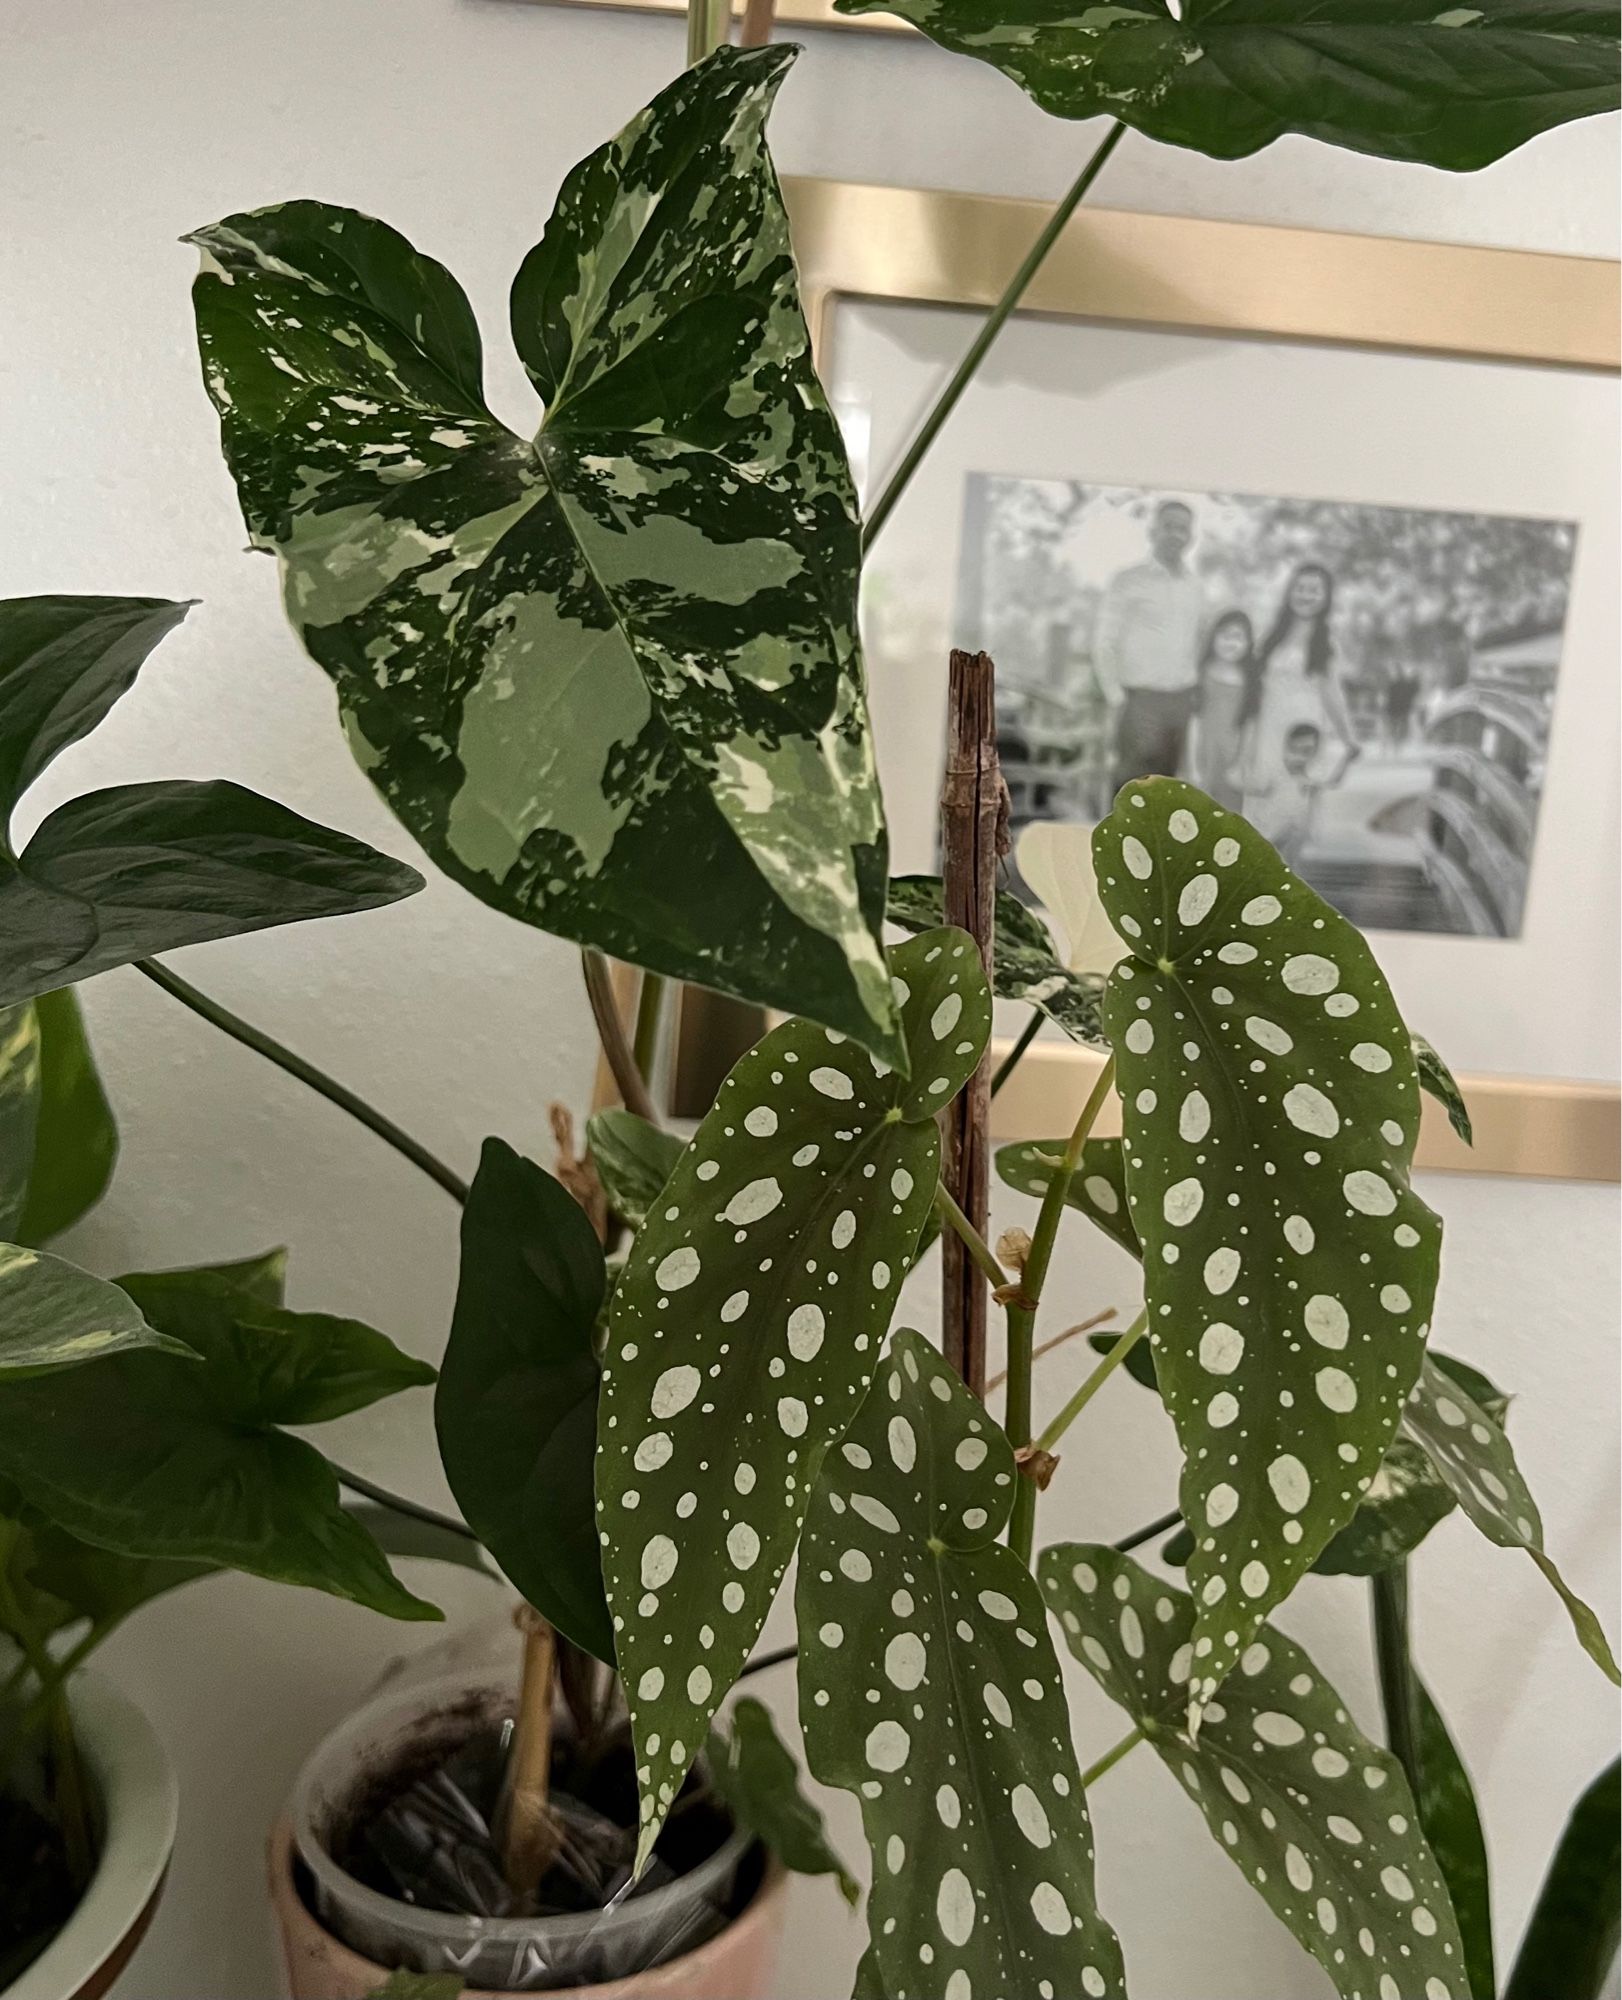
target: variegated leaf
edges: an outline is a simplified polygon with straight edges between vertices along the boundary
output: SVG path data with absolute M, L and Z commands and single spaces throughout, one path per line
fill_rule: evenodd
M 1198 1624 L 1192 1600 L 1109 1547 L 1065 1543 L 1045 1550 L 1038 1564 L 1042 1590 L 1071 1647 L 1109 1696 L 1124 1708 L 1200 1810 L 1215 1838 L 1297 1940 L 1320 1962 L 1345 2000 L 1469 2000 L 1463 1953 L 1445 1882 L 1424 1839 L 1401 1766 L 1357 1729 L 1340 1697 L 1301 1648 L 1270 1626 L 1252 1638 L 1218 1698 L 1205 1704 L 1197 1734 L 1190 1733 L 1186 1714 Z
M 11 1370 L 39 1371 L 79 1364 L 139 1348 L 156 1348 L 183 1355 L 191 1352 L 184 1343 L 150 1326 L 139 1305 L 120 1288 L 52 1254 L 9 1243 L 0 1243 L 0 1376 Z
M 1157 1373 L 1185 1453 L 1181 1508 L 1197 1537 L 1188 1572 L 1199 1606 L 1190 1701 L 1195 1713 L 1231 1670 L 1254 1632 L 1351 1516 L 1386 1452 L 1419 1368 L 1438 1274 L 1441 1223 L 1408 1185 L 1421 1106 L 1409 1037 L 1363 937 L 1289 871 L 1262 836 L 1189 785 L 1160 778 L 1127 784 L 1094 836 L 1099 882 L 1113 921 L 1133 950 L 1110 977 L 1104 1016 L 1117 1057 L 1130 1214 L 1140 1240 Z
M 1292 132 L 1381 157 L 1464 171 L 1487 165 L 1547 129 L 1617 107 L 1618 12 L 1610 0 L 1493 0 L 1491 7 L 1438 8 L 1433 0 L 1239 0 L 1106 0 L 836 0 L 839 13 L 898 13 L 946 48 L 974 55 L 1013 79 L 1046 111 L 1065 118 L 1115 117 L 1152 138 L 1227 160 L 1245 156 Z
M 1571 1591 L 1544 1549 L 1541 1517 L 1503 1430 L 1459 1381 L 1427 1357 L 1405 1411 L 1404 1428 L 1422 1445 L 1465 1514 L 1486 1537 L 1500 1547 L 1525 1550 L 1563 1601 L 1580 1643 L 1613 1682 L 1622 1683 L 1611 1647 L 1593 1610 Z
M 207 382 L 252 533 L 282 556 L 287 607 L 307 647 L 332 679 L 356 757 L 413 834 L 452 877 L 504 912 L 662 972 L 811 1015 L 900 1060 L 879 938 L 887 850 L 856 633 L 859 534 L 853 479 L 810 357 L 780 194 L 762 131 L 793 49 L 724 47 L 675 82 L 567 177 L 551 222 L 512 288 L 513 340 L 547 410 L 534 440 L 511 433 L 483 403 L 478 329 L 456 280 L 382 222 L 309 201 L 233 216 L 196 234 L 205 264 L 194 295 Z
M 1085 1141 L 1080 1167 L 1072 1174 L 1064 1196 L 1067 1205 L 1080 1211 L 1133 1257 L 1141 1257 L 1141 1249 L 1129 1212 L 1121 1141 L 1112 1137 Z M 1069 1140 L 1019 1142 L 1000 1148 L 994 1158 L 999 1177 L 1010 1187 L 1041 1200 L 1046 1195 L 1054 1172 L 1061 1168 Z
M 989 1032 L 991 1001 L 974 944 L 965 932 L 943 928 L 905 943 L 890 954 L 912 1072 L 910 1081 L 835 1032 L 794 1019 L 773 1030 L 736 1064 L 638 1236 L 613 1298 L 598 1434 L 598 1516 L 616 1649 L 638 1747 L 644 1859 L 720 1702 L 757 1637 L 795 1545 L 821 1452 L 849 1423 L 871 1376 L 896 1297 L 939 1180 L 937 1113 L 974 1071 Z
M 870 1980 L 886 1994 L 1012 2000 L 1045 1993 L 1067 2000 L 1125 1992 L 1118 1943 L 1096 1907 L 1091 1833 L 1059 1667 L 1038 1588 L 1027 1566 L 998 1539 L 1011 1511 L 1017 1474 L 1006 1438 L 933 1347 L 914 1331 L 897 1333 L 854 1424 L 825 1461 L 807 1521 L 797 1588 L 802 1728 L 813 1775 L 859 1797 L 873 1862 Z
M 681 1138 L 618 1106 L 593 1114 L 586 1125 L 587 1147 L 613 1211 L 633 1228 L 640 1227 L 684 1150 Z
M 1465 1098 L 1449 1067 L 1431 1043 L 1423 1037 L 1415 1035 L 1411 1039 L 1420 1086 L 1444 1108 L 1453 1131 L 1467 1145 L 1473 1144 L 1472 1123 Z
M 1108 1046 L 1099 1011 L 1104 982 L 1096 975 L 1072 972 L 1058 957 L 1052 940 L 1040 919 L 1013 895 L 1001 891 L 996 895 L 992 985 L 997 998 L 1019 1001 L 1036 1008 L 1072 1039 L 1089 1046 Z M 918 875 L 891 878 L 886 918 L 897 927 L 916 933 L 943 922 L 944 892 L 940 877 Z

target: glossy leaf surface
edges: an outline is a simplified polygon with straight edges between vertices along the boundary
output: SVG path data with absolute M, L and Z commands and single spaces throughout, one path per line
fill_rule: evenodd
M 1094 975 L 1073 972 L 1058 958 L 1054 944 L 1041 920 L 1013 895 L 999 891 L 996 897 L 993 960 L 993 990 L 998 998 L 1019 1001 L 1035 1007 L 1072 1039 L 1095 1048 L 1108 1045 L 1099 1014 L 1103 981 Z M 886 917 L 895 926 L 916 933 L 943 923 L 944 891 L 940 877 L 917 875 L 891 879 Z
M 895 1023 L 878 942 L 887 852 L 855 626 L 859 534 L 854 487 L 837 428 L 815 375 L 764 120 L 794 51 L 723 48 L 681 77 L 566 178 L 551 222 L 512 287 L 513 339 L 547 412 L 533 441 L 499 424 L 483 403 L 479 334 L 457 281 L 386 225 L 352 211 L 304 201 L 230 217 L 196 234 L 205 262 L 194 294 L 206 378 L 251 531 L 282 556 L 288 613 L 333 683 L 352 746 L 374 784 L 440 867 L 499 910 L 655 970 L 810 1015 L 895 1058 Z
M 890 12 L 906 18 L 944 47 L 983 59 L 1018 83 L 1044 110 L 1065 118 L 1115 117 L 1152 138 L 1224 159 L 1243 158 L 1290 132 L 1389 159 L 1465 171 L 1485 166 L 1547 129 L 1617 107 L 1617 9 L 1603 0 L 1499 0 L 1486 7 L 1439 8 L 1427 0 L 1236 0 L 1187 0 L 1176 12 L 1162 0 L 1020 0 L 835 0 L 839 13 Z
M 0 1375 L 15 1370 L 59 1369 L 102 1359 L 137 1348 L 158 1348 L 184 1355 L 186 1346 L 148 1323 L 138 1303 L 124 1290 L 52 1254 L 15 1244 L 0 1243 Z
M 1390 1442 L 1421 1361 L 1439 1265 L 1440 1221 L 1408 1186 L 1420 1099 L 1408 1035 L 1369 948 L 1354 928 L 1289 872 L 1262 836 L 1187 784 L 1154 778 L 1126 786 L 1094 836 L 1101 895 L 1132 952 L 1111 974 L 1104 1014 L 1117 1059 L 1130 1213 L 1140 1241 L 1158 1376 L 1185 1452 L 1180 1509 L 1198 1537 L 1188 1570 L 1200 1611 L 1190 1698 L 1195 1711 L 1225 1678 L 1270 1608 L 1284 1599 L 1334 1533 L 1351 1519 Z
M 1446 1883 L 1461 1934 L 1471 2000 L 1496 2000 L 1488 1855 L 1471 1779 L 1432 1696 L 1416 1677 L 1420 1779 L 1416 1800 L 1420 1826 Z
M 1092 1839 L 1059 1668 L 1039 1590 L 1027 1566 L 998 1540 L 1012 1507 L 1016 1473 L 1005 1437 L 928 1341 L 906 1330 L 895 1336 L 855 1423 L 825 1462 L 807 1522 L 797 1588 L 802 1726 L 814 1775 L 859 1797 L 874 1868 L 869 1914 L 874 1977 L 885 1993 L 1094 1996 L 1125 1993 L 1118 1943 L 1095 1906 Z
M 1541 1517 L 1505 1434 L 1459 1381 L 1427 1358 L 1405 1412 L 1405 1428 L 1425 1449 L 1465 1514 L 1487 1538 L 1500 1547 L 1525 1550 L 1563 1601 L 1580 1643 L 1613 1682 L 1619 1682 L 1618 1668 L 1604 1631 L 1591 1608 L 1572 1592 L 1544 1548 Z
M 68 988 L 40 996 L 32 1004 L 39 1027 L 39 1112 L 26 1202 L 19 1233 L 26 1242 L 42 1243 L 68 1228 L 100 1200 L 110 1179 L 118 1153 L 117 1128 L 91 1053 L 77 996 Z
M 844 1038 L 799 1019 L 772 1030 L 731 1072 L 634 1245 L 612 1303 L 596 1474 L 605 1574 L 618 1654 L 643 1770 L 642 1850 L 645 1855 L 722 1698 L 754 1644 L 795 1545 L 818 1459 L 853 1416 L 872 1374 L 897 1294 L 939 1181 L 937 1113 L 974 1070 L 989 1031 L 991 999 L 969 935 L 945 928 L 906 942 L 890 955 L 911 1062 L 911 1082 Z
M 618 1106 L 591 1115 L 585 1130 L 590 1154 L 613 1211 L 633 1227 L 641 1227 L 653 1203 L 674 1170 L 685 1146 L 681 1138 Z
M 760 1701 L 747 1696 L 735 1703 L 723 1729 L 711 1733 L 709 1763 L 712 1782 L 739 1824 L 760 1838 L 785 1866 L 799 1875 L 833 1875 L 846 1902 L 853 1907 L 860 1901 L 860 1888 L 831 1846 L 821 1812 L 801 1789 L 799 1764 L 777 1734 L 770 1713 Z
M 606 1287 L 602 1248 L 582 1208 L 556 1180 L 495 1137 L 486 1140 L 462 1219 L 460 1276 L 452 1325 L 436 1389 L 435 1420 L 446 1476 L 465 1517 L 520 1592 L 571 1640 L 612 1665 L 613 1636 L 604 1595 L 595 1516 L 593 1473 L 600 1371 L 592 1340 Z
M 1544 1880 L 1503 2000 L 1599 2000 L 1616 1959 L 1622 1924 L 1622 1773 L 1615 1759 L 1583 1793 L 1566 1824 Z
M 1189 1735 L 1186 1714 L 1198 1624 L 1191 1599 L 1108 1547 L 1068 1543 L 1045 1550 L 1038 1564 L 1042 1590 L 1072 1649 L 1108 1695 L 1124 1708 L 1200 1810 L 1214 1837 L 1287 1928 L 1326 1970 L 1343 2000 L 1467 2000 L 1462 1950 L 1445 1884 L 1418 1828 L 1415 1807 L 1398 1763 L 1359 1732 L 1339 1697 L 1301 1648 L 1269 1626 L 1249 1642 L 1238 1669 L 1204 1708 L 1197 1736 Z
M 336 1477 L 318 1451 L 277 1426 L 321 1421 L 433 1374 L 359 1323 L 259 1306 L 211 1274 L 165 1273 L 125 1278 L 120 1284 L 164 1331 L 184 1338 L 194 1357 L 126 1351 L 86 1366 L 8 1382 L 0 1403 L 0 1470 L 41 1513 L 83 1541 L 130 1556 L 234 1568 L 279 1581 L 309 1585 L 401 1618 L 433 1618 L 440 1614 L 397 1583 L 375 1543 L 339 1503 Z

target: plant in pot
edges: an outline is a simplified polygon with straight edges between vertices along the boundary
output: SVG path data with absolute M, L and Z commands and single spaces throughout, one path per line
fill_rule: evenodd
M 281 561 L 288 608 L 333 683 L 357 759 L 432 862 L 487 903 L 580 944 L 606 1060 L 624 1100 L 552 1174 L 493 1137 L 466 1189 L 421 1147 L 242 1022 L 159 968 L 172 994 L 337 1098 L 462 1202 L 462 1267 L 435 1396 L 444 1469 L 472 1532 L 519 1590 L 523 1671 L 501 1690 L 441 1690 L 346 1725 L 308 1771 L 273 1863 L 295 1991 L 355 1996 L 438 1972 L 517 1989 L 638 1974 L 666 1955 L 660 1991 L 758 1991 L 760 1964 L 736 1951 L 742 1929 L 762 1920 L 741 1868 L 722 1891 L 697 1882 L 682 1824 L 716 1793 L 783 1853 L 834 1868 L 790 1761 L 752 1708 L 709 1748 L 796 1553 L 800 1719 L 812 1773 L 858 1800 L 873 1864 L 860 1992 L 906 1995 L 1121 1994 L 1120 1948 L 1097 1907 L 1089 1787 L 1145 1742 L 1169 1764 L 1224 1849 L 1347 2000 L 1473 2000 L 1495 1993 L 1483 1855 L 1464 1768 L 1413 1674 L 1401 1564 L 1427 1527 L 1455 1504 L 1495 1542 L 1529 1553 L 1570 1609 L 1579 1638 L 1614 1678 L 1604 1635 L 1556 1573 L 1496 1408 L 1496 1392 L 1428 1347 L 1442 1224 L 1409 1183 L 1423 1090 L 1466 1119 L 1444 1066 L 1400 1017 L 1361 937 L 1239 817 L 1170 778 L 1129 783 L 1092 837 L 1097 897 L 1122 950 L 1106 980 L 1071 971 L 1026 909 L 997 893 L 998 800 L 989 661 L 954 657 L 943 879 L 888 882 L 855 618 L 863 535 L 844 451 L 816 378 L 765 140 L 789 52 L 717 47 L 725 23 L 694 9 L 697 62 L 569 178 L 513 292 L 513 338 L 547 411 L 523 440 L 487 411 L 477 328 L 459 287 L 396 232 L 370 217 L 308 201 L 237 215 L 197 232 L 205 265 L 195 294 L 207 384 L 253 538 Z M 1122 122 L 1220 157 L 1249 152 L 1287 130 L 1437 167 L 1484 165 L 1536 131 L 1616 103 L 1614 15 L 1436 15 L 1397 0 L 1375 22 L 1333 0 L 1299 21 L 1236 21 L 1224 0 L 1004 19 L 985 0 L 916 8 L 925 32 L 1007 69 L 1047 110 Z M 1034 1554 L 1058 1446 L 1116 1372 L 1136 1371 L 1165 1401 L 1185 1457 L 1177 1511 L 1122 1546 L 1069 1543 Z M 1041 1203 L 1032 1233 L 986 1241 L 992 997 L 1023 1002 L 1105 1056 L 1079 1120 L 1053 1142 L 1008 1153 L 1003 1175 Z M 1069 1210 L 1142 1260 L 1144 1306 L 1044 1425 L 1034 1414 L 1038 1318 Z M 786 1012 L 739 1060 L 693 1135 L 664 1130 L 648 1085 L 667 982 L 691 982 Z M 1387 1713 L 1385 1747 L 1355 1723 L 1331 1682 L 1270 1620 L 1314 1567 L 1371 1576 Z M 1548 1925 L 1535 1924 L 1508 1991 L 1545 1990 L 1557 1933 L 1568 1993 L 1597 1990 L 1604 1897 L 1564 1857 Z M 870 543 L 1035 266 L 1122 136 L 1119 123 L 1083 170 L 872 510 Z M 0 1468 L 40 1507 L 89 1480 L 58 1422 L 0 1437 Z M 1115 1745 L 1078 1755 L 1066 1711 L 1061 1647 L 1126 1711 Z M 902 1282 L 939 1230 L 946 1280 L 941 1345 L 891 1326 Z M 662 1869 L 717 1937 L 626 1947 L 635 1964 L 590 1957 L 652 1929 Z M 138 1504 L 74 1530 L 131 1558 L 153 1553 Z M 1131 1548 L 1186 1523 L 1186 1590 L 1132 1560 Z M 994 1305 L 1007 1323 L 1007 1387 L 1001 1421 L 990 1414 L 985 1322 Z M 425 1902 L 423 1861 L 477 1864 L 483 1899 L 442 1885 Z M 603 954 L 642 969 L 635 1030 L 621 1016 Z M 185 1555 L 207 1511 L 166 1520 L 163 1553 Z M 1118 1090 L 1122 1137 L 1097 1136 L 1104 1099 Z

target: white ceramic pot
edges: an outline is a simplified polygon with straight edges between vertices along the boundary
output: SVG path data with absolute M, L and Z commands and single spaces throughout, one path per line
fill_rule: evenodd
M 178 1816 L 178 1789 L 172 1766 L 149 1721 L 128 1699 L 94 1674 L 80 1673 L 71 1684 L 70 1700 L 80 1752 L 101 1806 L 105 1836 L 94 1876 L 73 1915 L 47 1949 L 4 1991 L 3 2000 L 99 2000 L 126 1965 L 145 1932 L 161 1894 L 174 1843 Z

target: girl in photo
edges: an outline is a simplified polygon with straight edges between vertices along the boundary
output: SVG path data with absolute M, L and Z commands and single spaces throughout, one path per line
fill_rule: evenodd
M 1332 635 L 1333 578 L 1322 564 L 1305 563 L 1292 574 L 1274 622 L 1257 650 L 1241 713 L 1244 735 L 1241 757 L 1241 811 L 1267 838 L 1298 833 L 1302 784 L 1317 790 L 1339 783 L 1359 751 L 1336 673 Z M 1307 726 L 1318 732 L 1312 770 L 1301 769 L 1299 752 Z M 1339 763 L 1329 776 L 1324 766 L 1339 745 Z
M 1241 610 L 1231 609 L 1221 614 L 1209 630 L 1199 665 L 1199 705 L 1194 760 L 1197 784 L 1227 809 L 1239 810 L 1242 789 L 1239 778 L 1246 698 L 1254 675 L 1254 633 L 1249 617 Z

